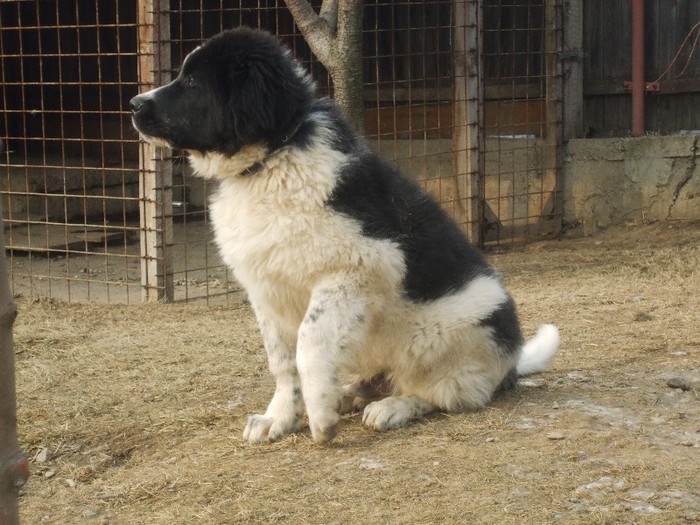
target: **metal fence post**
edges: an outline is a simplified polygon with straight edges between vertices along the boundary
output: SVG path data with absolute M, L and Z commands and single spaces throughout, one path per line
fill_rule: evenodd
M 146 301 L 160 300 L 172 301 L 174 296 L 172 261 L 169 253 L 173 242 L 172 205 L 172 172 L 171 151 L 142 143 L 140 147 L 139 166 L 141 245 L 141 278 L 143 289 L 142 298 Z M 138 16 L 139 82 L 142 91 L 168 82 L 171 78 L 169 4 L 168 0 L 138 0 Z

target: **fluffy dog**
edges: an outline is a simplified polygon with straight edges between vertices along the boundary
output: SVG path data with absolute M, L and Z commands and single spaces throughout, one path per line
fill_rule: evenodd
M 187 56 L 175 81 L 136 97 L 130 101 L 134 125 L 145 140 L 155 145 L 186 150 L 197 175 L 220 182 L 210 207 L 216 240 L 222 256 L 246 291 L 260 327 L 276 389 L 264 414 L 250 416 L 242 436 L 249 442 L 276 441 L 300 429 L 306 412 L 313 440 L 324 443 L 334 437 L 344 396 L 377 394 L 379 384 L 389 388 L 388 395 L 365 406 L 362 423 L 378 431 L 397 428 L 432 411 L 463 411 L 484 406 L 496 392 L 514 387 L 518 375 L 544 370 L 559 347 L 559 333 L 553 325 L 543 325 L 531 341 L 523 341 L 514 303 L 497 275 L 438 204 L 423 189 L 382 161 L 352 128 L 329 99 L 316 99 L 313 80 L 274 36 L 262 31 L 239 28 L 216 35 Z M 346 370 L 360 378 L 353 387 L 343 388 L 338 377 Z

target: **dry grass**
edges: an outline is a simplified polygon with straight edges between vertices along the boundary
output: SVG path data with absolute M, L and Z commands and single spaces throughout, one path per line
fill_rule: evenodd
M 563 334 L 563 347 L 549 372 L 529 379 L 519 389 L 476 414 L 439 414 L 403 430 L 380 434 L 362 428 L 359 415 L 345 417 L 338 439 L 329 447 L 314 446 L 306 432 L 268 446 L 245 446 L 239 438 L 248 413 L 263 410 L 272 388 L 255 322 L 246 306 L 220 308 L 174 305 L 118 306 L 68 305 L 56 302 L 22 303 L 15 333 L 18 367 L 20 435 L 30 457 L 46 446 L 49 461 L 34 461 L 32 476 L 20 501 L 24 524 L 60 524 L 399 523 L 541 524 L 546 523 L 695 523 L 700 521 L 700 358 L 700 224 L 660 223 L 612 230 L 594 238 L 544 242 L 490 254 L 491 261 L 501 269 L 519 305 L 525 331 L 531 335 L 540 322 L 556 322 Z M 668 378 L 682 376 L 691 390 L 667 387 Z

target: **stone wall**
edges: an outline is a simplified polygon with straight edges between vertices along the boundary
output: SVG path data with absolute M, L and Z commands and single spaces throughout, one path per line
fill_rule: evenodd
M 570 141 L 566 149 L 563 168 L 564 221 L 566 225 L 579 227 L 585 235 L 606 227 L 630 221 L 665 220 L 681 219 L 690 220 L 700 220 L 700 175 L 698 171 L 698 143 L 700 135 L 675 135 L 651 137 L 603 139 L 579 139 Z

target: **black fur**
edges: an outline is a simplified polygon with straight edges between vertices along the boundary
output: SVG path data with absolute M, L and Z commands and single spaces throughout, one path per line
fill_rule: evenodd
M 336 210 L 352 217 L 361 223 L 364 234 L 375 238 L 392 240 L 399 244 L 405 254 L 407 269 L 403 292 L 410 299 L 418 302 L 434 300 L 459 289 L 475 276 L 494 274 L 479 252 L 468 243 L 464 235 L 433 198 L 415 183 L 381 160 L 378 156 L 367 149 L 358 148 L 356 160 L 345 167 L 329 204 Z
M 353 159 L 343 169 L 328 206 L 360 222 L 364 235 L 380 239 L 389 239 L 400 245 L 406 257 L 405 297 L 417 302 L 431 301 L 458 290 L 475 276 L 495 273 L 435 200 L 414 182 L 380 159 L 358 135 L 330 99 L 315 99 L 313 85 L 295 70 L 293 63 L 280 48 L 278 39 L 266 32 L 239 28 L 216 35 L 189 56 L 175 81 L 157 90 L 158 105 L 152 97 L 140 95 L 131 100 L 134 121 L 142 133 L 165 139 L 174 147 L 205 152 L 212 151 L 233 155 L 244 145 L 259 142 L 267 143 L 270 151 L 286 146 L 309 148 L 318 135 L 319 115 L 333 133 L 325 136 L 329 146 Z M 493 328 L 507 352 L 516 352 L 521 339 L 513 304 L 509 302 L 482 323 Z
M 482 320 L 479 325 L 493 329 L 494 338 L 501 350 L 508 355 L 515 355 L 523 345 L 523 338 L 518 321 L 516 307 L 514 301 L 509 297 L 507 301 L 501 305 L 498 309 L 492 312 L 490 316 Z
M 436 201 L 415 183 L 381 160 L 358 135 L 329 99 L 314 99 L 313 85 L 294 69 L 294 64 L 280 48 L 278 39 L 270 34 L 244 27 L 217 34 L 188 57 L 176 79 L 150 96 L 139 95 L 130 101 L 136 126 L 142 133 L 165 139 L 174 147 L 205 152 L 214 150 L 231 156 L 247 144 L 265 142 L 271 151 L 284 146 L 309 147 L 318 135 L 319 114 L 333 133 L 325 135 L 330 147 L 353 158 L 342 170 L 339 183 L 328 203 L 332 208 L 359 221 L 365 234 L 375 238 L 392 240 L 400 245 L 405 254 L 407 267 L 404 289 L 405 297 L 418 302 L 434 300 L 459 289 L 475 276 L 494 273 Z M 257 170 L 247 173 L 254 176 Z
M 272 150 L 286 143 L 301 130 L 300 125 L 314 98 L 313 84 L 302 79 L 287 56 L 280 52 L 279 40 L 268 33 L 247 28 L 239 28 L 215 35 L 188 57 L 175 80 L 157 91 L 158 104 L 154 104 L 154 96 L 139 95 L 130 100 L 135 126 L 144 134 L 164 139 L 174 148 L 206 152 L 219 152 L 229 155 L 235 154 L 242 146 L 258 142 L 266 142 Z
M 400 250 L 405 266 L 396 265 L 404 274 L 401 293 L 417 307 L 392 312 L 414 311 L 419 324 L 423 312 L 430 314 L 433 302 L 456 292 L 462 309 L 469 310 L 467 301 L 485 299 L 485 306 L 473 310 L 481 313 L 480 332 L 490 332 L 483 345 L 494 354 L 483 358 L 481 349 L 463 348 L 464 364 L 456 357 L 460 348 L 449 349 L 468 375 L 472 360 L 484 359 L 480 366 L 514 367 L 500 381 L 499 391 L 509 390 L 517 383 L 517 357 L 523 343 L 514 302 L 489 278 L 469 290 L 464 287 L 479 276 L 499 277 L 445 211 L 419 185 L 382 160 L 356 132 L 329 99 L 316 100 L 313 83 L 274 36 L 261 31 L 239 28 L 217 35 L 190 54 L 174 82 L 131 99 L 134 126 L 153 144 L 189 150 L 193 166 L 202 176 L 221 179 L 222 189 L 215 197 L 212 213 L 217 233 L 236 230 L 227 240 L 223 234 L 216 239 L 243 284 L 254 292 L 267 310 L 283 318 L 273 331 L 273 319 L 260 321 L 264 338 L 283 339 L 277 330 L 288 330 L 284 338 L 292 341 L 297 318 L 303 317 L 296 341 L 310 345 L 308 335 L 320 330 L 323 336 L 315 339 L 331 346 L 329 354 L 340 365 L 340 356 L 357 351 L 355 339 L 323 322 L 328 317 L 339 325 L 342 304 L 318 302 L 316 286 L 326 277 L 337 278 L 343 296 L 361 293 L 348 278 L 383 271 L 389 280 L 396 274 L 380 265 L 352 268 L 339 259 L 333 236 L 314 237 L 318 220 L 328 220 L 334 235 L 348 235 L 360 251 L 375 248 L 356 238 L 357 230 L 377 241 L 393 259 Z M 408 416 L 376 404 L 365 424 L 381 430 L 402 424 L 441 403 L 450 409 L 463 405 L 455 386 L 454 400 L 409 398 Z M 269 344 L 285 364 L 286 384 L 296 385 L 290 398 L 275 417 L 285 419 L 292 409 L 298 420 L 307 392 L 297 386 L 306 379 L 288 361 L 294 358 L 293 345 Z M 391 318 L 385 335 L 371 306 L 348 319 L 349 327 L 383 343 L 399 329 Z M 401 358 L 367 360 L 367 376 L 382 370 L 378 383 L 410 381 L 412 377 L 399 378 Z M 246 427 L 245 440 L 278 439 L 294 429 L 267 435 L 268 417 L 253 416 Z M 318 379 L 325 388 L 310 392 L 318 398 L 326 395 L 328 407 L 337 402 L 338 378 L 334 369 Z M 299 231 L 298 250 L 320 249 L 307 259 L 295 255 L 296 244 L 286 242 L 278 252 L 267 244 Z M 320 415 L 309 412 L 311 430 L 317 442 L 331 439 L 335 427 L 313 424 Z M 250 222 L 245 207 L 227 210 L 227 199 L 235 200 L 252 196 Z M 268 213 L 283 230 L 272 232 L 276 237 L 264 238 L 269 232 L 261 213 Z M 276 191 L 298 173 L 303 175 L 270 200 L 265 199 L 265 191 Z M 280 256 L 290 254 L 297 265 L 279 272 Z M 298 202 L 310 195 L 314 221 L 305 222 L 306 202 Z M 465 403 L 479 405 L 485 392 L 473 396 L 464 393 Z M 266 267 L 258 258 L 267 249 L 272 254 Z M 332 264 L 324 265 L 323 250 L 333 254 Z M 320 186 L 303 188 L 309 193 L 297 191 L 300 182 Z M 309 163 L 292 166 L 308 152 Z M 456 312 L 456 324 L 470 320 Z M 316 303 L 303 307 L 310 292 Z M 474 297 L 473 293 L 496 294 L 492 297 Z M 389 291 L 391 301 L 396 301 L 396 290 Z M 360 351 L 379 351 L 375 345 Z M 337 275 L 338 267 L 349 275 Z M 449 308 L 460 308 L 448 300 Z M 493 389 L 500 375 L 489 386 Z

